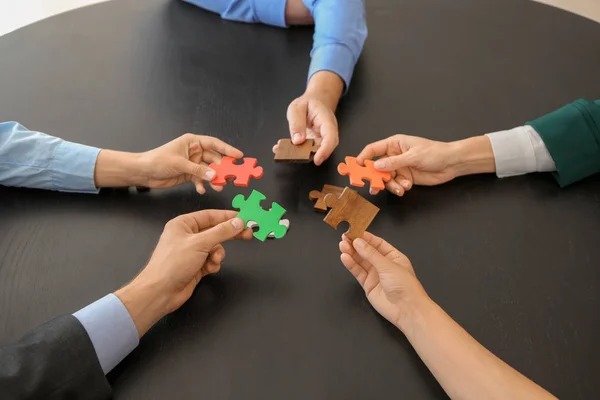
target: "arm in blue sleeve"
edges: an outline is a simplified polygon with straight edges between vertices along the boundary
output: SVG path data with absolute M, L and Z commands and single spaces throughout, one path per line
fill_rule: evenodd
M 109 372 L 131 352 L 136 348 L 139 342 L 139 338 L 137 329 L 129 313 L 123 303 L 113 294 L 109 294 L 73 314 L 74 317 L 78 319 L 85 329 L 93 345 L 101 366 L 105 374 Z
M 322 70 L 330 71 L 339 75 L 344 80 L 346 91 L 349 87 L 355 65 L 360 55 L 368 33 L 367 29 L 364 0 L 303 0 L 305 5 L 312 13 L 315 24 L 314 42 L 311 54 L 312 61 L 310 65 L 308 79 L 315 73 Z
M 217 13 L 224 19 L 242 22 L 253 23 L 262 23 L 286 28 L 285 17 L 286 0 L 183 0 L 207 10 Z
M 313 48 L 311 54 L 312 61 L 309 69 L 308 80 L 316 72 L 324 70 L 334 72 L 344 80 L 346 90 L 348 89 L 356 63 L 360 55 L 368 33 L 367 29 L 364 0 L 303 0 L 304 4 L 312 14 L 315 22 L 315 30 Z M 258 22 L 286 28 L 285 17 L 286 0 L 184 0 L 190 3 L 219 14 L 225 19 L 254 23 Z
M 94 180 L 94 171 L 97 157 L 100 149 L 70 142 L 38 132 L 30 131 L 23 126 L 15 122 L 0 123 L 0 185 L 25 187 L 69 192 L 98 193 Z

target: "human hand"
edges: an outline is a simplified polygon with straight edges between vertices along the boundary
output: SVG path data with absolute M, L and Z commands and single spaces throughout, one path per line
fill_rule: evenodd
M 187 133 L 158 148 L 139 154 L 102 150 L 98 156 L 95 171 L 95 182 L 97 187 L 135 186 L 154 188 L 166 188 L 178 185 L 188 181 L 193 182 L 198 193 L 202 194 L 206 192 L 204 181 L 210 182 L 215 177 L 215 172 L 207 166 L 213 162 L 220 162 L 223 155 L 239 158 L 243 157 L 243 152 L 213 137 Z M 210 185 L 216 191 L 222 191 L 222 186 Z
M 236 217 L 237 212 L 221 210 L 204 210 L 198 212 L 182 215 L 168 222 L 147 265 L 133 281 L 115 293 L 127 308 L 138 330 L 140 337 L 163 316 L 176 310 L 189 299 L 197 285 L 204 276 L 218 272 L 225 257 L 225 250 L 221 243 L 234 239 L 252 239 L 252 229 L 244 229 L 244 221 Z
M 361 165 L 365 160 L 380 157 L 375 163 L 375 169 L 392 172 L 392 179 L 386 183 L 386 188 L 391 192 L 402 197 L 414 184 L 430 186 L 445 183 L 459 176 L 476 173 L 495 172 L 495 166 L 494 155 L 489 140 L 486 135 L 449 143 L 430 140 L 424 138 L 399 134 L 373 143 L 365 147 L 356 158 Z M 372 190 L 370 194 L 377 194 L 378 190 Z
M 352 242 L 344 235 L 339 245 L 341 253 L 341 260 L 344 265 L 356 279 L 364 290 L 368 300 L 378 313 L 400 329 L 404 318 L 412 311 L 413 305 L 428 299 L 426 292 L 417 278 L 410 261 L 407 257 L 383 239 L 366 232 L 363 237 L 356 239 Z
M 327 71 L 319 71 L 313 75 L 304 94 L 290 103 L 287 112 L 287 116 L 292 143 L 298 145 L 304 143 L 307 138 L 314 139 L 316 144 L 321 146 L 315 154 L 314 159 L 315 165 L 320 165 L 329 158 L 339 143 L 338 126 L 335 111 L 343 89 L 343 82 L 338 75 Z M 273 153 L 277 150 L 279 142 L 273 148 Z
M 147 186 L 153 188 L 168 188 L 189 181 L 194 183 L 199 194 L 204 194 L 206 190 L 204 180 L 209 182 L 215 177 L 215 171 L 207 167 L 211 162 L 219 163 L 223 155 L 238 158 L 243 157 L 243 153 L 239 150 L 214 137 L 192 134 L 188 133 L 160 147 L 141 154 L 142 163 L 147 181 Z M 221 191 L 223 186 L 209 185 L 216 191 Z

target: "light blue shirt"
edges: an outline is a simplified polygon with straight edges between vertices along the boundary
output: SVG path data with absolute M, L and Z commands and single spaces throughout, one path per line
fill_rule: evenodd
M 311 13 L 315 24 L 314 42 L 311 54 L 311 62 L 308 75 L 309 81 L 314 73 L 324 70 L 334 72 L 343 79 L 346 89 L 349 87 L 355 65 L 360 55 L 367 36 L 367 30 L 364 0 L 303 0 L 304 4 Z M 262 23 L 282 27 L 287 27 L 285 17 L 286 0 L 183 0 L 190 3 L 219 14 L 225 19 L 250 23 Z
M 24 187 L 69 192 L 98 193 L 94 180 L 94 173 L 96 162 L 100 149 L 70 142 L 38 132 L 28 130 L 23 126 L 15 122 L 0 123 L 0 185 Z M 138 333 L 132 318 L 123 304 L 115 295 L 110 294 L 73 314 L 83 325 L 90 338 L 105 375 L 139 344 Z

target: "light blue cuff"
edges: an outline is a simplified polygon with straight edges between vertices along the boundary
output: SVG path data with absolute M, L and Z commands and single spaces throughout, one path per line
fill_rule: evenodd
M 53 184 L 56 190 L 67 192 L 90 193 L 98 193 L 99 189 L 95 187 L 94 176 L 95 166 L 100 149 L 84 145 L 64 141 L 56 148 L 51 168 Z
M 262 0 L 258 1 L 254 1 L 256 19 L 262 23 L 279 27 L 286 28 L 285 16 L 286 0 Z
M 128 311 L 121 301 L 113 294 L 109 294 L 73 314 L 73 316 L 79 320 L 87 332 L 90 338 L 95 350 L 101 366 L 105 374 L 109 372 L 131 352 L 136 348 L 139 342 L 139 338 L 137 329 Z
M 350 49 L 346 46 L 342 44 L 327 44 L 314 49 L 311 55 L 312 58 L 309 70 L 308 81 L 311 79 L 312 75 L 319 71 L 325 70 L 335 73 L 341 77 L 345 84 L 345 93 L 348 89 L 352 76 L 355 63 L 355 57 Z

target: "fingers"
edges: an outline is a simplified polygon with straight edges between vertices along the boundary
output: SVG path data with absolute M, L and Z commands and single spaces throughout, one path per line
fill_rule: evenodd
M 402 168 L 413 166 L 412 154 L 410 150 L 405 153 L 399 155 L 388 157 L 383 158 L 376 160 L 374 164 L 375 168 L 381 171 L 393 171 Z
M 363 164 L 364 160 L 371 159 L 382 156 L 387 154 L 388 146 L 388 139 L 384 139 L 379 141 L 372 143 L 368 145 L 361 151 L 357 157 L 358 163 Z
M 203 231 L 206 229 L 211 228 L 223 222 L 233 219 L 239 213 L 232 210 L 202 210 L 195 212 L 182 215 L 174 219 L 183 221 L 190 229 L 194 233 L 198 233 Z
M 339 143 L 338 129 L 337 125 L 335 121 L 335 116 L 331 112 L 331 117 L 333 121 L 330 119 L 323 123 L 320 129 L 322 138 L 322 141 L 320 146 L 314 157 L 314 161 L 315 165 L 319 166 L 326 160 L 329 158 Z
M 195 135 L 191 134 L 194 138 L 195 142 L 199 144 L 204 150 L 213 150 L 218 152 L 224 155 L 232 157 L 237 159 L 243 157 L 243 153 L 236 148 L 214 137 L 207 136 L 201 135 Z
M 306 129 L 308 109 L 308 102 L 305 100 L 300 100 L 296 99 L 290 104 L 287 110 L 287 116 L 291 138 L 293 143 L 297 145 L 303 143 L 306 138 Z
M 235 238 L 244 230 L 244 222 L 239 218 L 234 218 L 220 223 L 206 230 L 196 234 L 196 240 L 200 251 L 208 251 L 217 245 Z
M 178 160 L 176 166 L 181 172 L 189 175 L 197 179 L 205 180 L 210 181 L 215 177 L 216 172 L 203 163 L 196 163 L 187 159 L 183 158 Z
M 214 163 L 218 164 L 221 162 L 222 158 L 221 154 L 215 151 L 209 150 L 202 152 L 202 161 L 206 162 L 207 164 Z M 194 161 L 196 160 L 191 160 Z
M 394 265 L 390 260 L 386 259 L 385 255 L 381 253 L 377 246 L 381 246 L 383 241 L 384 240 L 373 236 L 370 241 L 364 240 L 361 238 L 355 239 L 352 244 L 358 255 L 368 262 L 380 273 L 388 271 L 395 267 Z
M 340 257 L 343 264 L 354 277 L 361 286 L 365 284 L 368 274 L 350 255 L 346 253 L 342 253 Z
M 201 196 L 202 195 L 206 193 L 206 190 L 202 181 L 194 180 L 194 184 L 196 188 L 197 194 L 198 192 Z
M 389 243 L 380 237 L 374 235 L 368 232 L 365 232 L 362 238 L 364 240 L 377 250 L 381 254 L 389 259 L 394 259 L 400 256 L 406 256 L 397 249 Z
M 221 244 L 217 244 L 213 249 L 211 249 L 209 256 L 209 260 L 213 261 L 214 263 L 218 264 L 222 263 L 225 258 L 226 253 L 224 248 Z

